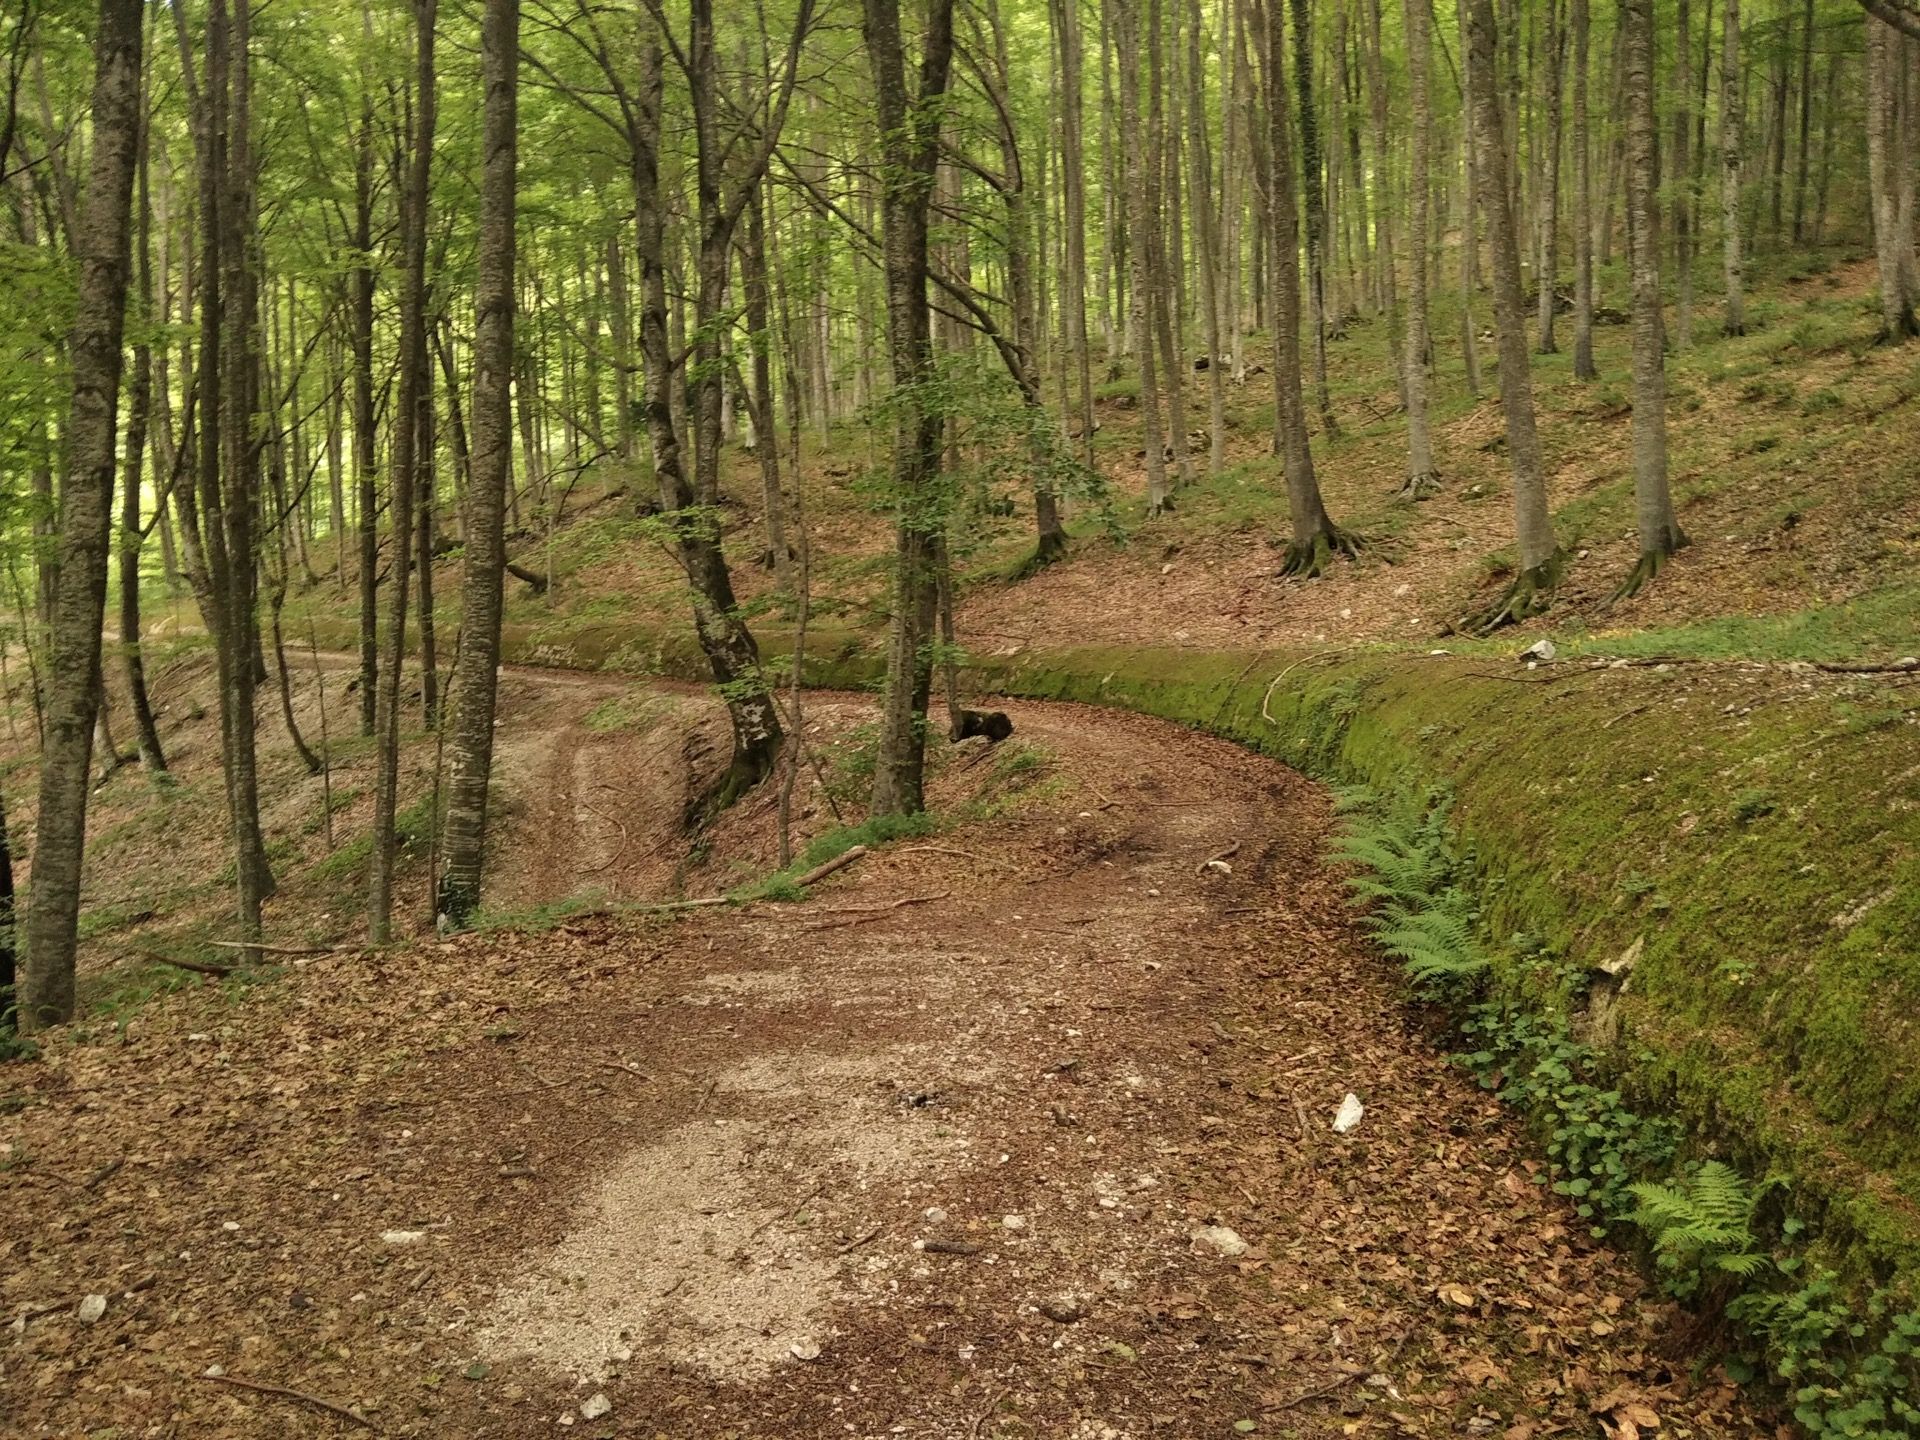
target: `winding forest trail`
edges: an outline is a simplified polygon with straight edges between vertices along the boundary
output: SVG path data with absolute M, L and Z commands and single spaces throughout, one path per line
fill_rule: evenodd
M 1018 739 L 1048 759 L 1006 814 L 885 848 L 820 885 L 809 903 L 572 920 L 537 934 L 489 933 L 374 955 L 318 955 L 238 1005 L 211 986 L 149 1006 L 116 1044 L 62 1046 L 22 1072 L 6 1131 L 15 1164 L 0 1174 L 12 1244 L 0 1304 L 26 1318 L 0 1351 L 0 1406 L 10 1434 L 228 1437 L 356 1433 L 314 1400 L 357 1409 L 381 1434 L 443 1437 L 1058 1437 L 1075 1440 L 1234 1435 L 1595 1435 L 1766 1434 L 1715 1369 L 1695 1380 L 1683 1322 L 1531 1175 L 1533 1150 L 1510 1117 L 1423 1036 L 1391 968 L 1368 951 L 1321 852 L 1331 823 L 1325 793 L 1285 767 L 1154 720 L 1069 706 L 1012 705 Z M 1367 1110 L 1350 1134 L 1329 1123 L 1349 1090 Z M 961 786 L 995 757 L 962 755 L 940 783 Z M 105 1294 L 105 1316 L 82 1325 L 72 1302 Z M 819 697 L 815 713 L 862 712 L 868 701 Z

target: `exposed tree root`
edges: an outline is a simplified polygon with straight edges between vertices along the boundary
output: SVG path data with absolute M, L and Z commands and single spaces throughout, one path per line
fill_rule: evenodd
M 1337 555 L 1356 559 L 1364 542 L 1357 534 L 1342 529 L 1329 521 L 1310 541 L 1293 543 L 1288 546 L 1280 571 L 1281 576 L 1286 578 L 1313 579 L 1324 573 Z
M 1018 583 L 1032 578 L 1050 565 L 1065 557 L 1068 548 L 1069 536 L 1063 529 L 1043 535 L 1039 540 L 1035 549 L 1008 577 L 1008 583 Z
M 1484 636 L 1510 624 L 1519 623 L 1546 612 L 1567 567 L 1563 551 L 1556 553 L 1538 566 L 1520 573 L 1494 603 L 1462 621 L 1457 628 L 1460 632 Z
M 1634 566 L 1606 602 L 1608 606 L 1637 594 L 1656 577 L 1675 553 L 1689 543 L 1688 539 L 1676 526 L 1670 535 L 1666 546 L 1642 552 Z
M 780 746 L 778 739 L 770 739 L 745 747 L 737 746 L 728 768 L 709 789 L 688 807 L 689 829 L 698 828 L 709 822 L 774 773 Z
M 1418 502 L 1440 495 L 1443 487 L 1442 478 L 1438 472 L 1430 471 L 1420 475 L 1409 477 L 1396 494 L 1396 500 Z

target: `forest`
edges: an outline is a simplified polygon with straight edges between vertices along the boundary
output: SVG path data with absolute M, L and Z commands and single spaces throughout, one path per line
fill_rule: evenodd
M 1911 1436 L 1920 1424 L 1920 7 L 1903 0 L 1162 0 L 6 0 L 0 20 L 0 1195 L 0 1431 L 10 1435 L 873 1436 Z

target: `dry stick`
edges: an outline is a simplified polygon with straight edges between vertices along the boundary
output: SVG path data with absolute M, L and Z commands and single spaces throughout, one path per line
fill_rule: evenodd
M 957 848 L 933 844 L 921 844 L 897 848 L 890 852 L 893 856 L 912 853 L 940 853 L 976 861 L 982 858 L 970 852 Z
M 248 950 L 269 954 L 293 956 L 313 956 L 357 951 L 365 947 L 352 944 L 325 946 L 287 946 L 269 945 L 255 942 L 226 940 L 213 940 L 206 943 L 213 948 Z
M 1196 873 L 1203 873 L 1211 866 L 1218 862 L 1227 861 L 1238 854 L 1242 844 L 1241 840 L 1237 840 L 1224 850 L 1200 862 L 1196 869 Z
M 368 1430 L 378 1432 L 375 1424 L 364 1416 L 319 1396 L 280 1385 L 250 1380 L 239 1376 L 204 1374 L 195 1378 L 265 1394 L 291 1399 L 325 1411 Z
M 833 915 L 866 914 L 891 911 L 904 906 L 932 902 L 950 897 L 951 890 L 923 895 L 905 897 L 888 902 L 866 905 L 858 905 L 806 912 L 815 915 Z
M 223 977 L 232 974 L 236 967 L 180 959 L 155 951 L 144 949 L 139 949 L 135 952 L 148 960 L 184 970 L 216 977 Z
M 980 1437 L 988 1421 L 993 1417 L 1002 1401 L 1011 1393 L 1011 1386 L 1004 1386 L 992 1396 L 986 1407 L 975 1419 L 970 1430 L 970 1437 Z
M 856 845 L 839 855 L 797 878 L 794 883 L 798 888 L 806 888 L 869 854 L 868 846 Z

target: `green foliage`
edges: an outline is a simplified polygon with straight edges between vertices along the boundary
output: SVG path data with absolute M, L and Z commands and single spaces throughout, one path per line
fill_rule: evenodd
M 1755 1360 L 1786 1387 L 1795 1420 L 1816 1440 L 1900 1440 L 1920 1430 L 1920 1367 L 1920 1310 L 1897 1309 L 1886 1291 L 1874 1291 L 1863 1306 L 1855 1306 L 1834 1271 L 1816 1267 L 1801 1285 L 1783 1289 L 1757 1289 L 1736 1297 L 1727 1309 L 1761 1347 Z M 1728 1367 L 1739 1379 L 1758 1372 L 1755 1363 Z M 1795 1263 L 1787 1260 L 1779 1268 L 1787 1272 Z
M 1353 867 L 1346 882 L 1357 903 L 1370 906 L 1364 920 L 1386 953 L 1402 961 L 1409 976 L 1423 992 L 1437 996 L 1450 989 L 1470 988 L 1488 972 L 1489 962 L 1474 936 L 1477 916 L 1466 889 L 1455 882 L 1456 860 L 1448 846 L 1445 803 L 1434 803 L 1418 816 L 1394 813 L 1375 800 L 1369 802 L 1349 794 L 1341 834 L 1332 854 Z
M 1656 1262 L 1673 1294 L 1691 1297 L 1719 1276 L 1748 1281 L 1772 1266 L 1754 1231 L 1755 1210 L 1768 1191 L 1781 1182 L 1773 1179 L 1756 1186 L 1718 1160 L 1701 1163 L 1671 1183 L 1639 1182 L 1629 1187 L 1638 1204 L 1628 1218 L 1650 1238 Z
M 917 814 L 876 816 L 858 824 L 838 827 L 813 839 L 787 868 L 730 891 L 728 898 L 737 904 L 759 901 L 793 902 L 805 899 L 808 892 L 796 883 L 799 877 L 858 846 L 876 847 L 897 839 L 925 835 L 938 828 L 935 816 L 922 812 Z

